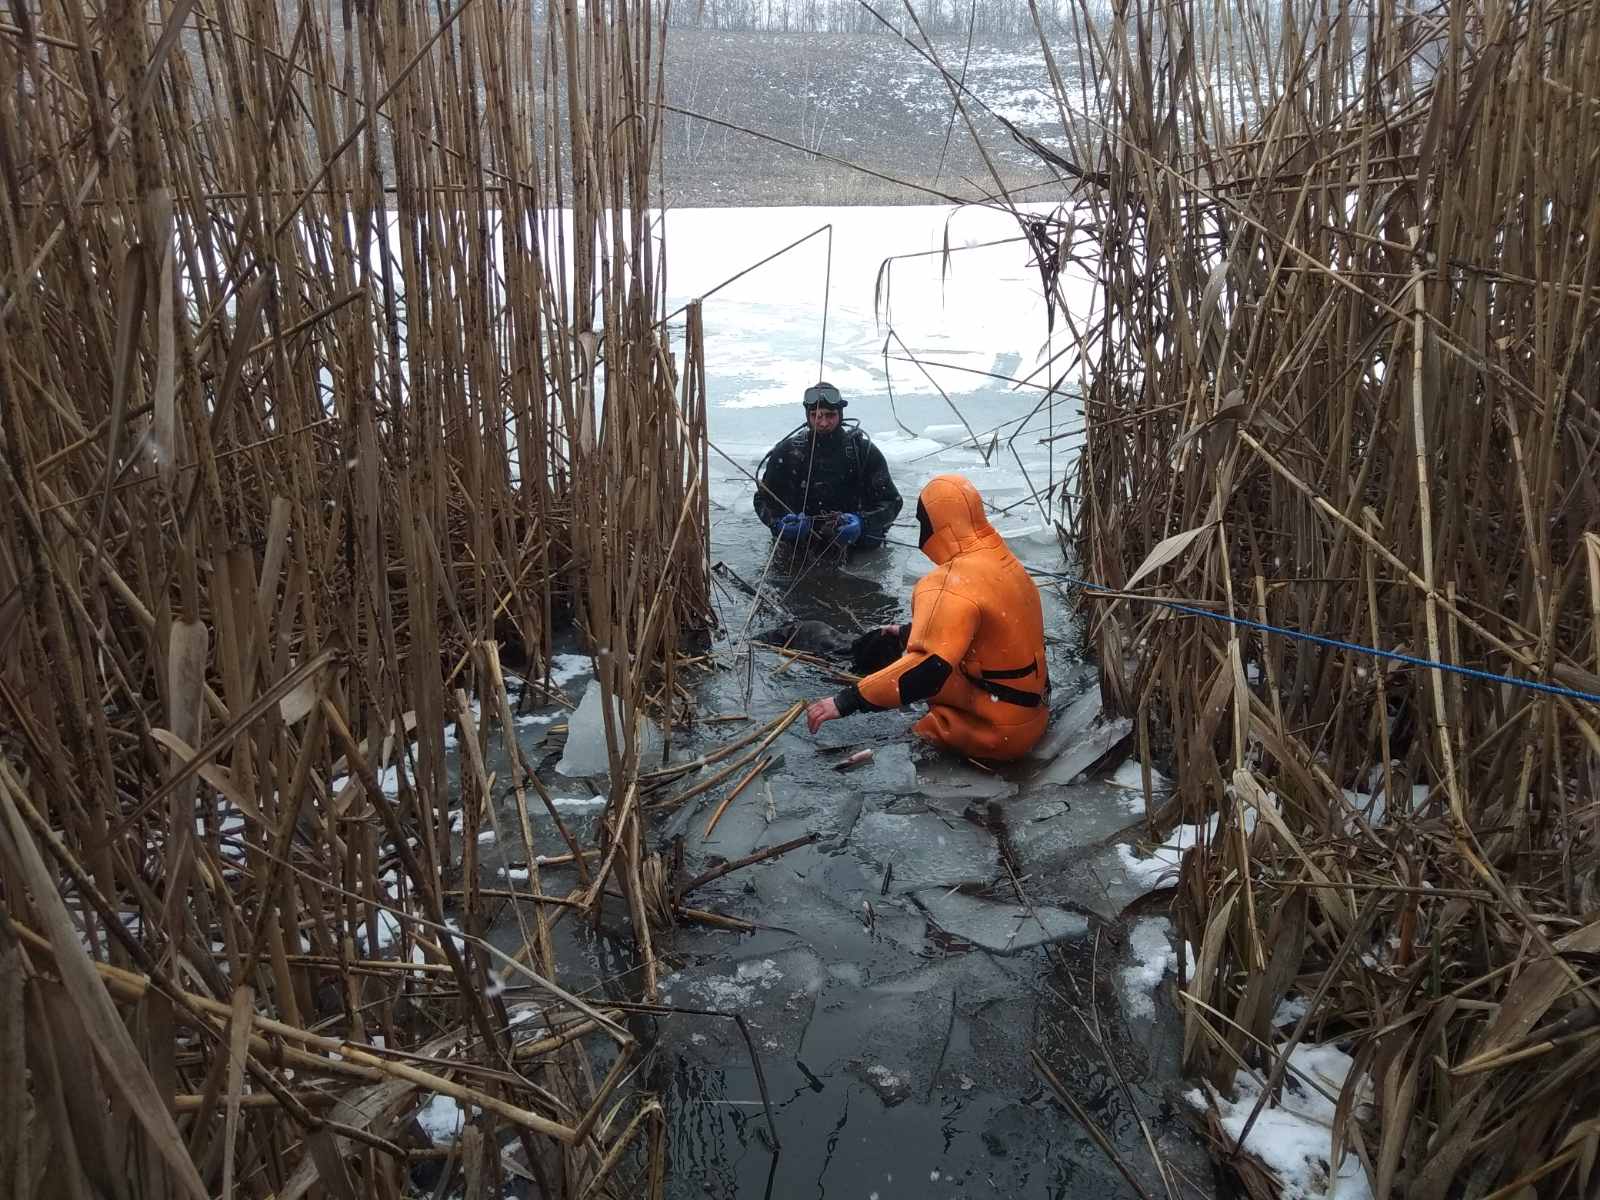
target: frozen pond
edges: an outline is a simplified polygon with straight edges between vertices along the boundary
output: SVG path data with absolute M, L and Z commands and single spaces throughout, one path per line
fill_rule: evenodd
M 943 470 L 965 473 L 999 513 L 990 517 L 1002 534 L 1041 529 L 1047 517 L 1030 497 L 1059 478 L 1073 457 L 1080 427 L 1076 371 L 1065 372 L 1075 347 L 1070 324 L 1059 312 L 1051 335 L 1031 253 L 1013 218 L 990 210 L 941 206 L 674 210 L 667 214 L 668 284 L 672 307 L 717 288 L 731 277 L 824 226 L 823 232 L 709 296 L 704 309 L 711 438 L 727 458 L 713 456 L 713 499 L 717 518 L 748 516 L 751 483 L 728 459 L 750 470 L 779 437 L 802 422 L 801 393 L 820 376 L 837 385 L 849 403 L 846 416 L 859 422 L 886 454 L 907 504 L 901 520 L 914 529 L 912 499 L 924 481 Z M 1090 314 L 1091 292 L 1085 280 L 1062 275 L 1062 285 L 1080 327 Z M 745 541 L 732 527 L 718 531 L 730 549 Z M 969 428 L 981 446 L 964 445 Z
M 877 714 L 829 724 L 815 740 L 796 724 L 772 746 L 783 761 L 737 799 L 707 840 L 704 825 L 726 788 L 713 789 L 663 819 L 658 844 L 679 847 L 687 874 L 814 832 L 818 842 L 732 874 L 697 893 L 692 903 L 768 926 L 749 936 L 685 926 L 669 942 L 676 969 L 662 984 L 670 1004 L 743 1012 L 761 1057 L 783 1150 L 772 1151 L 746 1046 L 730 1021 L 684 1017 L 661 1019 L 648 1082 L 667 1097 L 674 1197 L 1122 1197 L 1136 1194 L 1029 1069 L 1029 1050 L 1038 1051 L 1108 1133 L 1152 1194 L 1164 1194 L 1136 1117 L 1191 1179 L 1207 1180 L 1204 1159 L 1166 1095 L 1177 1064 L 1176 1017 L 1166 996 L 1172 959 L 1165 921 L 1124 917 L 1123 907 L 1150 886 L 1130 877 L 1119 849 L 1146 807 L 1126 774 L 1076 779 L 1110 743 L 1088 728 L 1098 715 L 1092 670 L 1078 662 L 1076 633 L 1062 600 L 1045 591 L 1059 722 L 1047 744 L 1062 770 L 1034 760 L 994 776 L 912 746 L 907 713 Z M 1072 344 L 1059 313 L 1051 339 L 1028 248 L 1021 242 L 896 261 L 880 290 L 884 258 L 1017 237 L 1004 214 L 936 208 L 673 211 L 668 217 L 669 287 L 680 300 L 700 293 L 819 226 L 833 224 L 831 279 L 824 239 L 814 239 L 713 296 L 704 306 L 711 437 L 725 456 L 712 456 L 714 556 L 779 600 L 790 613 L 852 630 L 906 617 L 910 584 L 930 567 L 915 548 L 915 494 L 930 476 L 953 469 L 969 476 L 991 505 L 991 520 L 1028 564 L 1059 571 L 1067 564 L 1033 492 L 1061 477 L 1075 444 L 1078 410 L 1070 385 L 1038 408 L 1060 371 L 1045 364 Z M 750 472 L 772 444 L 801 421 L 800 392 L 819 377 L 839 385 L 855 417 L 885 452 L 906 504 L 891 545 L 846 564 L 771 561 L 771 540 L 752 514 Z M 839 684 L 805 666 L 786 670 L 768 653 L 742 658 L 739 634 L 776 623 L 736 586 L 718 582 L 724 669 L 701 685 L 702 712 L 766 721 L 797 700 L 831 693 Z M 739 723 L 705 728 L 681 753 L 692 754 L 743 729 Z M 844 774 L 833 767 L 855 745 L 874 749 L 872 763 Z M 979 434 L 988 455 L 962 441 L 963 421 Z M 1088 292 L 1077 289 L 1078 320 L 1087 316 Z
M 781 1150 L 768 1132 L 750 1049 L 731 1020 L 679 1012 L 638 1018 L 633 1029 L 648 1049 L 636 1079 L 665 1100 L 672 1197 L 1088 1197 L 1104 1200 L 1138 1195 L 1031 1069 L 1035 1051 L 1105 1131 L 1150 1195 L 1166 1195 L 1144 1129 L 1171 1167 L 1172 1196 L 1211 1196 L 1208 1164 L 1176 1103 L 1179 1028 L 1170 997 L 1177 950 L 1166 920 L 1127 906 L 1162 880 L 1164 867 L 1129 848 L 1147 805 L 1137 775 L 1107 758 L 1127 726 L 1101 723 L 1095 681 L 1064 600 L 1045 589 L 1054 719 L 1037 758 L 991 773 L 912 744 L 908 713 L 877 713 L 830 724 L 814 739 L 798 722 L 770 746 L 778 761 L 705 832 L 728 783 L 679 805 L 657 804 L 651 843 L 688 878 L 753 852 L 814 834 L 812 843 L 724 876 L 687 896 L 690 905 L 757 925 L 747 934 L 687 923 L 657 938 L 664 1004 L 743 1015 L 764 1073 Z M 775 612 L 756 612 L 737 580 L 757 585 L 788 613 L 850 631 L 905 617 L 910 584 L 929 568 L 915 547 L 915 495 L 929 476 L 954 469 L 973 479 L 1024 562 L 1053 571 L 1068 566 L 1032 492 L 1064 472 L 1077 413 L 1070 392 L 1030 416 L 1044 392 L 983 375 L 1027 376 L 1065 343 L 1047 338 L 1037 282 L 1020 242 L 956 255 L 946 276 L 936 256 L 897 263 L 890 293 L 895 332 L 950 394 L 947 402 L 914 363 L 884 360 L 873 292 L 883 257 L 939 247 L 949 220 L 952 246 L 1010 236 L 1008 220 L 984 212 L 897 208 L 676 211 L 669 216 L 670 283 L 680 297 L 696 295 L 821 224 L 835 223 L 827 344 L 822 348 L 824 243 L 814 241 L 714 296 L 705 306 L 713 455 L 713 542 L 722 633 L 696 695 L 704 722 L 673 734 L 673 756 L 691 759 L 840 684 L 810 665 L 789 666 L 743 637 L 779 622 Z M 800 393 L 819 377 L 826 376 L 886 453 L 906 506 L 889 546 L 845 563 L 775 561 L 770 538 L 752 513 L 749 477 L 766 450 L 801 420 Z M 621 906 L 611 904 L 601 925 L 558 923 L 563 982 L 592 996 L 636 1000 L 640 988 Z M 604 762 L 560 730 L 582 721 L 555 707 L 524 717 L 518 733 L 580 841 L 598 818 L 605 780 L 557 774 L 557 763 Z M 520 849 L 489 837 L 480 844 L 485 880 L 527 877 Z M 584 695 L 588 663 L 572 655 L 557 674 L 571 702 Z M 1003 425 L 989 459 L 947 427 L 965 422 L 981 433 Z M 542 809 L 529 815 L 545 855 L 564 849 Z M 516 916 L 501 910 L 493 933 L 508 949 L 521 947 Z M 559 896 L 577 881 L 570 868 L 545 867 L 544 889 Z M 866 747 L 873 759 L 853 771 L 834 769 L 849 750 Z M 495 746 L 487 769 L 505 775 Z

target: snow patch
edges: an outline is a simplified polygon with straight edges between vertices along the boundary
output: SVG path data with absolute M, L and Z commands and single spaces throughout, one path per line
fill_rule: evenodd
M 376 914 L 377 937 L 375 947 L 368 945 L 368 934 L 369 926 L 365 921 L 356 929 L 354 937 L 355 944 L 362 952 L 367 954 L 388 949 L 401 937 L 401 923 L 394 915 L 387 911 L 380 910 Z
M 1272 1018 L 1272 1025 L 1279 1028 L 1297 1023 L 1309 1010 L 1309 1004 L 1306 998 L 1301 996 L 1286 996 L 1278 1003 Z
M 1336 1175 L 1331 1171 L 1332 1127 L 1336 1104 L 1305 1081 L 1307 1076 L 1332 1096 L 1339 1096 L 1354 1065 L 1351 1057 L 1332 1044 L 1295 1047 L 1279 1100 L 1265 1105 L 1251 1128 L 1244 1148 L 1264 1162 L 1282 1180 L 1284 1200 L 1371 1200 L 1373 1193 L 1357 1156 L 1347 1151 Z M 1264 1078 L 1254 1072 L 1241 1072 L 1234 1080 L 1235 1097 L 1231 1100 L 1213 1091 L 1210 1101 L 1228 1137 L 1236 1140 L 1265 1088 Z M 1188 1102 L 1201 1109 L 1207 1105 L 1206 1095 L 1194 1088 L 1185 1095 Z M 1370 1096 L 1370 1085 L 1364 1080 L 1360 1085 L 1363 1096 Z
M 1373 776 L 1369 784 L 1370 792 L 1366 793 L 1350 789 L 1343 789 L 1343 794 L 1352 808 L 1361 814 L 1370 826 L 1381 826 L 1387 823 L 1390 817 L 1388 798 L 1383 787 L 1384 780 L 1382 766 L 1373 769 Z M 1415 812 L 1425 805 L 1431 789 L 1427 784 L 1417 784 L 1412 787 L 1407 813 Z M 1349 822 L 1353 833 L 1354 822 Z
M 608 803 L 608 797 L 603 795 L 591 795 L 589 796 L 551 796 L 552 802 L 557 809 L 564 811 L 568 810 L 581 811 L 602 808 Z
M 1177 958 L 1170 941 L 1170 922 L 1160 917 L 1140 920 L 1130 932 L 1129 943 L 1133 963 L 1122 970 L 1126 1009 L 1130 1014 L 1154 1020 L 1155 1009 L 1151 993 L 1160 983 L 1167 971 L 1176 969 Z
M 592 662 L 587 656 L 576 654 L 557 654 L 550 660 L 550 683 L 555 686 L 562 686 L 581 676 L 592 673 Z
M 1116 787 L 1141 793 L 1144 789 L 1141 764 L 1136 759 L 1125 759 L 1109 780 Z M 1152 789 L 1158 793 L 1172 790 L 1172 782 L 1152 767 L 1151 772 Z
M 1219 821 L 1218 814 L 1212 813 L 1203 827 L 1197 824 L 1185 824 L 1177 826 L 1165 842 L 1154 848 L 1152 855 L 1146 858 L 1140 858 L 1130 846 L 1121 843 L 1117 847 L 1118 855 L 1131 880 L 1149 887 L 1159 886 L 1164 879 L 1171 881 L 1185 852 L 1204 839 L 1209 844 L 1216 836 Z M 1258 813 L 1251 807 L 1243 813 L 1244 826 L 1247 833 L 1254 830 Z

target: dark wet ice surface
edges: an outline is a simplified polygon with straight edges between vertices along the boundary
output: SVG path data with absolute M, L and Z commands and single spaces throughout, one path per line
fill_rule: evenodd
M 1080 1018 L 1094 997 L 1111 1054 L 1130 1080 L 1132 1098 L 1164 1143 L 1181 1144 L 1190 1171 L 1199 1161 L 1161 1095 L 1175 1057 L 1173 1014 L 1162 1004 L 1163 1031 L 1129 1029 L 1109 970 L 1120 958 L 1118 925 L 1101 926 L 1081 903 L 1044 904 L 1024 881 L 1025 904 L 1011 887 L 986 813 L 991 802 L 1061 825 L 1061 839 L 1130 822 L 1122 792 L 1100 787 L 1059 788 L 1049 801 L 1020 795 L 992 801 L 1012 786 L 909 749 L 903 713 L 824 726 L 822 744 L 867 742 L 878 752 L 869 769 L 841 776 L 805 733 L 783 738 L 784 766 L 771 781 L 772 821 L 763 788 L 740 798 L 705 843 L 696 802 L 664 824 L 665 837 L 682 832 L 688 870 L 816 830 L 823 840 L 772 862 L 742 869 L 697 895 L 696 904 L 777 927 L 744 937 L 686 928 L 672 942 L 683 966 L 663 983 L 667 1003 L 742 1011 L 761 1054 L 782 1151 L 772 1154 L 747 1049 L 729 1022 L 683 1017 L 662 1022 L 660 1050 L 670 1082 L 674 1196 L 1130 1196 L 1135 1194 L 1080 1127 L 1060 1110 L 1029 1068 L 1028 1050 L 1044 1054 L 1145 1177 L 1155 1183 L 1130 1107 Z M 764 714 L 825 685 L 791 670 L 774 682 L 771 659 L 760 662 L 750 710 Z M 1093 925 L 1101 929 L 1102 978 L 1095 984 Z M 1054 805 L 1063 815 L 1034 814 L 1040 804 Z
M 1173 1168 L 1202 1187 L 1175 1186 L 1177 1196 L 1211 1196 L 1207 1160 L 1177 1109 L 1179 1032 L 1170 972 L 1143 1004 L 1130 997 L 1128 931 L 1138 919 L 1123 910 L 1148 887 L 1127 875 L 1115 844 L 1139 831 L 1144 797 L 1108 782 L 1117 732 L 1100 721 L 1093 670 L 1077 659 L 1072 621 L 1060 597 L 1046 593 L 1055 711 L 1047 761 L 1031 760 L 993 772 L 933 751 L 909 736 L 915 713 L 866 714 L 829 724 L 813 739 L 800 720 L 771 746 L 780 761 L 738 797 L 706 839 L 705 824 L 733 781 L 652 817 L 651 846 L 669 857 L 680 844 L 684 876 L 814 832 L 818 839 L 777 859 L 742 868 L 692 893 L 689 904 L 763 926 L 747 935 L 691 924 L 657 935 L 664 1005 L 743 1014 L 764 1072 L 781 1150 L 774 1150 L 749 1049 L 732 1020 L 676 1014 L 637 1018 L 633 1029 L 647 1047 L 636 1080 L 663 1097 L 669 1119 L 670 1197 L 1089 1197 L 1110 1200 L 1137 1195 L 1087 1133 L 1053 1098 L 1029 1064 L 1036 1050 L 1109 1137 L 1150 1195 L 1166 1195 L 1139 1126 L 1139 1115 Z M 799 617 L 826 621 L 848 633 L 905 617 L 910 585 L 928 566 L 913 549 L 896 546 L 848 563 L 767 563 L 770 542 L 755 520 L 731 511 L 719 520 L 718 544 L 732 573 Z M 696 690 L 699 715 L 750 718 L 673 731 L 672 757 L 687 760 L 841 684 L 809 665 L 787 667 L 770 651 L 750 652 L 740 633 L 777 623 L 773 610 L 750 613 L 750 597 L 730 583 L 720 597 L 725 631 Z M 566 919 L 556 926 L 563 983 L 594 999 L 638 999 L 640 986 L 623 904 L 610 902 L 599 927 Z M 568 713 L 551 707 L 517 728 L 579 842 L 590 844 L 606 781 L 557 776 Z M 509 796 L 496 804 L 505 843 L 481 841 L 484 883 L 505 886 L 501 869 L 526 872 Z M 565 850 L 538 802 L 529 813 L 539 854 Z M 522 946 L 517 919 L 501 906 L 490 935 L 508 951 Z M 577 883 L 571 868 L 543 868 L 543 890 L 558 896 Z M 841 773 L 833 766 L 857 747 L 873 749 L 871 762 Z M 491 741 L 486 769 L 509 779 L 503 752 Z M 576 673 L 563 686 L 576 703 L 588 679 Z M 688 789 L 696 775 L 660 794 Z
M 654 820 L 653 846 L 670 855 L 680 838 L 684 875 L 814 832 L 819 840 L 774 860 L 743 868 L 693 893 L 690 904 L 764 926 L 747 935 L 688 924 L 657 938 L 665 1005 L 742 1013 L 762 1063 L 781 1149 L 774 1151 L 749 1050 L 733 1021 L 668 1014 L 635 1024 L 651 1046 L 638 1079 L 664 1097 L 668 1114 L 671 1197 L 1120 1197 L 1137 1195 L 1081 1127 L 1056 1103 L 1029 1065 L 1035 1049 L 1108 1134 L 1147 1189 L 1165 1195 L 1134 1114 L 1142 1114 L 1164 1155 L 1196 1181 L 1208 1178 L 1204 1157 L 1173 1106 L 1178 1020 L 1163 990 L 1154 996 L 1154 1021 L 1130 1010 L 1120 973 L 1128 958 L 1123 907 L 1140 889 L 1121 877 L 1113 840 L 1132 831 L 1144 800 L 1101 780 L 1041 782 L 1050 765 L 1032 761 L 992 773 L 932 751 L 908 736 L 914 714 L 885 712 L 832 722 L 813 739 L 799 721 L 771 747 L 782 761 L 743 792 L 706 840 L 705 823 L 730 786 L 725 783 Z M 766 569 L 763 540 L 738 543 L 737 574 L 780 596 L 793 615 L 864 627 L 905 617 L 903 599 L 920 567 L 911 551 L 892 548 L 865 562 L 823 564 L 793 576 Z M 714 648 L 725 668 L 705 675 L 697 691 L 701 716 L 744 714 L 757 723 L 841 686 L 808 665 L 787 668 L 769 651 L 750 657 L 731 635 Z M 622 905 L 612 904 L 598 936 L 570 921 L 561 925 L 565 982 L 606 976 L 597 994 L 637 998 Z M 1056 705 L 1067 724 L 1093 722 L 1092 670 L 1072 660 L 1070 628 L 1058 601 L 1051 601 Z M 753 726 L 732 721 L 674 733 L 674 756 L 689 759 Z M 581 837 L 599 810 L 579 806 L 592 787 L 557 776 L 552 781 Z M 748 613 L 749 598 L 733 588 L 722 618 L 736 636 Z M 849 747 L 872 748 L 873 761 L 847 772 L 833 770 Z M 549 768 L 562 738 L 530 727 Z M 558 893 L 573 876 L 547 868 L 545 890 Z M 1087 729 L 1057 739 L 1064 754 L 1097 732 Z M 547 817 L 533 814 L 541 845 L 554 842 Z M 516 942 L 502 915 L 499 935 Z

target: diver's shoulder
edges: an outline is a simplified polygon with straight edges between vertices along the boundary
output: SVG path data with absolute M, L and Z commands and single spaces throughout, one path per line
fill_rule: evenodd
M 791 455 L 797 452 L 803 452 L 809 440 L 809 429 L 802 427 L 787 434 L 775 445 L 771 454 L 775 457 L 779 455 Z

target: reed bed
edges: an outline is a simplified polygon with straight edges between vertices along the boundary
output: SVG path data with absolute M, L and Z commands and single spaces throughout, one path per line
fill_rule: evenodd
M 1280 1088 L 1292 1045 L 1339 1040 L 1355 1057 L 1326 1150 L 1331 1169 L 1354 1157 L 1379 1198 L 1595 1196 L 1600 1135 L 1600 705 L 1165 608 L 1154 599 L 1456 666 L 1600 693 L 1600 346 L 1600 158 L 1600 28 L 1589 5 L 1275 4 L 1119 4 L 1106 21 L 1075 14 L 1083 88 L 1056 87 L 1067 154 L 1097 171 L 1073 214 L 1040 224 L 1045 280 L 1070 257 L 1093 275 L 1100 304 L 1090 320 L 1067 316 L 1085 370 L 1086 445 L 1074 478 L 1072 520 L 1085 575 L 1118 596 L 1085 595 L 1108 704 L 1135 716 L 1139 753 L 1176 774 L 1176 798 L 1151 819 L 1157 843 L 1179 819 L 1203 827 L 1176 880 L 1174 914 L 1195 953 L 1182 988 L 1187 1066 L 1224 1092 L 1246 1065 Z M 1212 1122 L 1220 1147 L 1253 1196 L 1277 1195 L 1277 1180 Z M 1306 1001 L 1306 1015 L 1286 1026 L 1273 1017 L 1286 996 Z
M 570 994 L 558 981 L 550 925 L 623 904 L 641 951 L 636 1000 L 655 999 L 650 922 L 671 920 L 659 862 L 641 848 L 636 718 L 682 710 L 677 648 L 708 626 L 705 387 L 698 308 L 669 340 L 649 188 L 658 151 L 663 25 L 651 7 L 612 2 L 538 14 L 521 4 L 113 4 L 100 9 L 45 0 L 11 5 L 0 27 L 0 535 L 0 1189 L 9 1195 L 401 1196 L 414 1161 L 441 1157 L 471 1195 L 498 1194 L 512 1176 L 541 1196 L 660 1195 L 664 1125 L 659 1101 L 627 1086 L 639 1044 L 619 1013 Z M 537 686 L 564 624 L 592 651 L 605 697 L 613 789 L 593 846 L 578 845 L 516 747 L 512 666 Z M 476 861 L 479 829 L 522 843 L 529 881 L 486 896 Z M 432 1095 L 459 1103 L 466 1127 L 442 1149 L 418 1139 L 409 1114 Z M 538 856 L 574 861 L 582 883 L 570 896 L 544 893 Z M 508 890 L 520 935 L 510 951 L 484 937 Z M 527 807 L 547 805 L 567 843 L 537 844 Z M 510 751 L 510 778 L 490 778 L 484 755 L 492 734 Z M 449 725 L 461 744 L 459 785 L 445 774 Z

